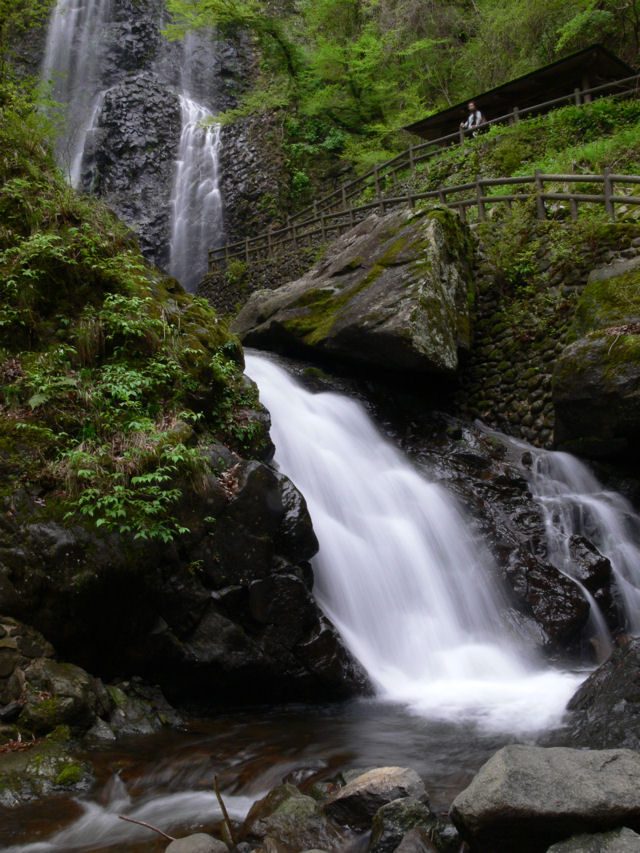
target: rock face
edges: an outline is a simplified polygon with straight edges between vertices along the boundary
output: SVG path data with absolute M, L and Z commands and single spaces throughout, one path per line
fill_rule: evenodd
M 548 749 L 519 745 L 504 747 L 483 766 L 467 788 L 455 799 L 451 809 L 451 817 L 463 837 L 480 853 L 498 850 L 516 849 L 525 853 L 544 853 L 550 844 L 581 832 L 597 832 L 623 826 L 637 829 L 640 825 L 640 754 L 627 750 L 586 751 L 561 748 Z
M 617 648 L 609 659 L 591 674 L 568 703 L 565 727 L 553 735 L 554 742 L 574 746 L 586 746 L 596 749 L 622 747 L 640 750 L 640 639 L 633 638 L 622 648 Z
M 577 306 L 574 327 L 578 339 L 564 350 L 555 367 L 553 381 L 553 399 L 556 416 L 555 440 L 558 447 L 592 457 L 637 456 L 638 451 L 636 438 L 640 427 L 640 301 L 637 296 L 640 277 L 637 258 L 630 262 L 593 272 Z
M 28 619 L 53 642 L 61 655 L 106 678 L 137 674 L 159 684 L 170 697 L 191 698 L 212 704 L 289 698 L 314 699 L 345 696 L 364 688 L 367 679 L 344 648 L 335 630 L 319 610 L 311 594 L 312 574 L 308 561 L 318 548 L 304 500 L 289 480 L 264 463 L 239 461 L 222 445 L 211 450 L 213 470 L 199 495 L 187 491 L 180 513 L 191 534 L 168 546 L 124 540 L 116 534 L 99 535 L 81 527 L 65 528 L 54 520 L 37 519 L 37 506 L 13 502 L 10 519 L 4 512 L 0 524 L 0 572 L 4 611 Z
M 171 227 L 171 202 L 181 124 L 181 113 L 178 95 L 168 89 L 157 75 L 147 71 L 112 87 L 105 95 L 99 121 L 99 126 L 90 133 L 85 148 L 83 184 L 86 189 L 108 201 L 110 207 L 137 232 L 142 253 L 166 271 L 169 265 L 169 238 Z
M 470 305 L 473 293 L 470 270 L 472 254 L 470 238 L 465 226 L 449 211 L 437 209 L 415 213 L 404 209 L 380 218 L 374 214 L 333 243 L 324 258 L 299 280 L 272 291 L 253 294 L 234 322 L 235 329 L 247 345 L 282 351 L 300 349 L 391 369 L 451 375 L 458 366 L 459 352 L 470 346 Z

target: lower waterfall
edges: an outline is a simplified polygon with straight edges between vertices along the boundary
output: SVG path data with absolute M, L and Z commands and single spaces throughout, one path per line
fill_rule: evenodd
M 502 595 L 491 583 L 491 558 L 481 542 L 471 534 L 460 509 L 440 485 L 426 481 L 378 432 L 361 405 L 337 393 L 311 394 L 271 361 L 254 354 L 247 356 L 247 372 L 259 387 L 261 400 L 271 413 L 277 463 L 305 495 L 321 548 L 314 563 L 316 599 L 340 631 L 347 645 L 367 670 L 381 698 L 403 703 L 419 713 L 435 719 L 476 721 L 487 729 L 518 732 L 543 728 L 556 723 L 581 677 L 526 662 L 526 652 L 501 624 Z

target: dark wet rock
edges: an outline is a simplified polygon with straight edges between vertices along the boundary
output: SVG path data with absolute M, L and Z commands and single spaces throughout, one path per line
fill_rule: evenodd
M 616 648 L 610 658 L 592 673 L 569 701 L 563 727 L 552 735 L 553 742 L 597 749 L 622 747 L 640 750 L 640 639 L 635 638 L 630 640 L 621 648 Z
M 459 352 L 470 347 L 469 295 L 472 291 L 470 269 L 472 250 L 468 232 L 455 216 L 444 210 L 414 212 L 400 210 L 383 217 L 372 215 L 334 242 L 322 259 L 304 277 L 272 291 L 254 292 L 232 325 L 247 345 L 278 351 L 307 349 L 329 356 L 394 369 L 449 375 L 457 370 Z
M 202 833 L 197 833 L 192 835 L 172 841 L 165 849 L 165 853 L 226 853 L 229 849 L 225 843 L 206 834 Z
M 273 790 L 265 797 L 254 804 L 248 814 L 242 829 L 242 836 L 253 841 L 263 842 L 269 838 L 284 846 L 285 849 L 300 850 L 321 846 L 332 850 L 341 838 L 340 834 L 325 817 L 320 806 L 314 799 L 303 794 L 291 784 L 285 784 Z
M 625 825 L 634 829 L 640 826 L 640 754 L 625 749 L 596 751 L 511 745 L 503 748 L 483 766 L 467 788 L 457 796 L 451 808 L 451 816 L 461 835 L 479 853 L 498 850 L 517 849 L 525 853 L 544 853 L 549 845 L 578 833 L 603 831 Z
M 107 690 L 114 707 L 108 719 L 111 730 L 118 736 L 152 734 L 166 727 L 177 728 L 184 726 L 184 720 L 167 701 L 158 687 L 145 684 L 138 678 L 130 681 L 108 686 Z
M 191 533 L 169 545 L 123 539 L 116 534 L 91 531 L 39 518 L 37 506 L 16 502 L 15 522 L 0 531 L 0 563 L 17 594 L 13 610 L 16 616 L 29 614 L 30 621 L 54 642 L 60 656 L 107 680 L 138 675 L 161 688 L 171 701 L 176 698 L 214 704 L 282 698 L 313 699 L 341 698 L 366 689 L 367 679 L 311 596 L 312 575 L 308 561 L 318 546 L 304 500 L 287 478 L 263 463 L 236 459 L 213 452 L 218 466 L 197 495 L 187 490 L 178 512 Z M 0 671 L 11 673 L 15 666 L 15 649 L 3 647 L 0 639 Z M 16 701 L 22 689 L 13 682 L 5 702 Z M 146 731 L 148 720 L 139 723 Z
M 577 835 L 548 847 L 547 853 L 640 853 L 640 835 L 627 828 L 623 828 L 604 833 L 588 834 Z
M 358 829 L 368 829 L 376 813 L 383 806 L 401 798 L 411 798 L 428 807 L 428 796 L 422 781 L 414 771 L 408 768 L 394 767 L 385 767 L 371 770 L 353 779 L 329 798 L 324 805 L 325 813 L 336 823 Z
M 413 797 L 403 797 L 392 801 L 383 806 L 375 813 L 371 827 L 371 834 L 369 846 L 369 853 L 393 853 L 407 832 L 417 827 L 427 831 L 437 820 L 427 804 Z

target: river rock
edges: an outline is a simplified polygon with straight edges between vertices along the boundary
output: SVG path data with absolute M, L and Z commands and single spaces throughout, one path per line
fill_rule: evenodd
M 186 837 L 172 841 L 165 849 L 165 853 L 228 853 L 229 848 L 225 843 L 207 834 L 201 833 L 197 833 Z
M 593 672 L 581 686 L 568 703 L 564 727 L 553 734 L 553 741 L 571 746 L 589 747 L 595 749 L 622 747 L 640 750 L 640 639 L 632 638 L 621 648 L 616 648 L 610 658 Z
M 333 849 L 341 837 L 340 833 L 331 825 L 324 815 L 320 806 L 314 799 L 303 794 L 291 784 L 286 784 L 274 789 L 265 797 L 255 803 L 249 811 L 242 830 L 243 837 L 260 842 L 270 839 L 290 850 L 301 850 L 320 846 Z
M 557 843 L 548 848 L 547 853 L 640 853 L 640 835 L 625 827 L 624 828 L 605 833 L 587 834 L 578 835 Z
M 431 841 L 425 831 L 419 828 L 414 828 L 404 835 L 399 845 L 395 848 L 394 853 L 438 853 L 438 848 Z
M 456 797 L 451 808 L 451 817 L 463 837 L 480 853 L 489 853 L 498 850 L 516 849 L 525 853 L 543 853 L 550 844 L 581 832 L 598 832 L 625 825 L 635 829 L 640 826 L 640 754 L 627 749 L 595 751 L 511 745 L 500 750 L 481 768 L 468 787 Z
M 383 806 L 401 798 L 410 798 L 422 804 L 428 809 L 428 796 L 423 783 L 419 776 L 412 769 L 399 767 L 384 767 L 368 771 L 349 782 L 329 798 L 324 805 L 325 813 L 336 823 L 358 829 L 365 829 L 369 827 L 375 814 Z
M 369 847 L 369 853 L 393 853 L 409 830 L 419 827 L 426 830 L 435 823 L 436 819 L 428 805 L 413 797 L 403 797 L 386 804 L 377 811 L 373 819 Z
M 450 211 L 435 209 L 416 213 L 405 209 L 384 216 L 372 215 L 334 242 L 324 257 L 304 277 L 272 291 L 254 292 L 232 325 L 247 345 L 282 351 L 300 349 L 390 369 L 451 375 L 457 369 L 460 350 L 470 348 L 470 305 L 473 289 L 471 280 L 472 244 L 466 227 Z
M 165 853 L 228 853 L 229 849 L 226 844 L 211 835 L 207 835 L 203 832 L 197 832 L 193 835 L 188 835 L 184 838 L 178 838 L 165 848 Z

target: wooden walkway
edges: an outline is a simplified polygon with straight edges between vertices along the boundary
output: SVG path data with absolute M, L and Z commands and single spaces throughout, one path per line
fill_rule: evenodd
M 415 178 L 417 166 L 454 144 L 464 144 L 465 132 L 461 129 L 453 134 L 414 146 L 356 179 L 346 182 L 336 191 L 325 196 L 287 220 L 286 226 L 266 231 L 254 237 L 209 251 L 209 271 L 216 271 L 230 259 L 240 259 L 249 263 L 255 259 L 272 256 L 287 247 L 294 249 L 339 236 L 374 211 L 385 212 L 402 205 L 414 206 L 419 202 L 436 202 L 458 211 L 464 220 L 473 207 L 480 221 L 486 218 L 488 206 L 502 203 L 508 206 L 535 197 L 538 218 L 546 218 L 546 201 L 569 202 L 571 217 L 577 218 L 579 204 L 588 203 L 604 204 L 610 219 L 615 218 L 615 204 L 640 205 L 640 197 L 616 193 L 616 187 L 640 184 L 640 176 L 618 175 L 606 170 L 600 175 L 589 174 L 549 175 L 538 171 L 531 176 L 482 179 L 456 186 L 441 186 L 436 190 L 393 195 L 402 176 Z M 572 101 L 579 105 L 589 103 L 594 96 L 621 96 L 638 95 L 639 75 L 594 88 L 575 91 L 569 95 L 539 104 L 526 110 L 527 116 Z M 517 110 L 492 120 L 484 126 L 517 122 L 526 114 Z M 374 197 L 366 203 L 354 205 L 353 200 L 367 191 L 373 191 Z M 578 185 L 575 192 L 569 192 L 568 184 Z M 392 184 L 391 195 L 385 192 L 388 183 Z M 545 184 L 556 184 L 553 189 L 545 190 Z M 506 188 L 517 191 L 504 192 Z

